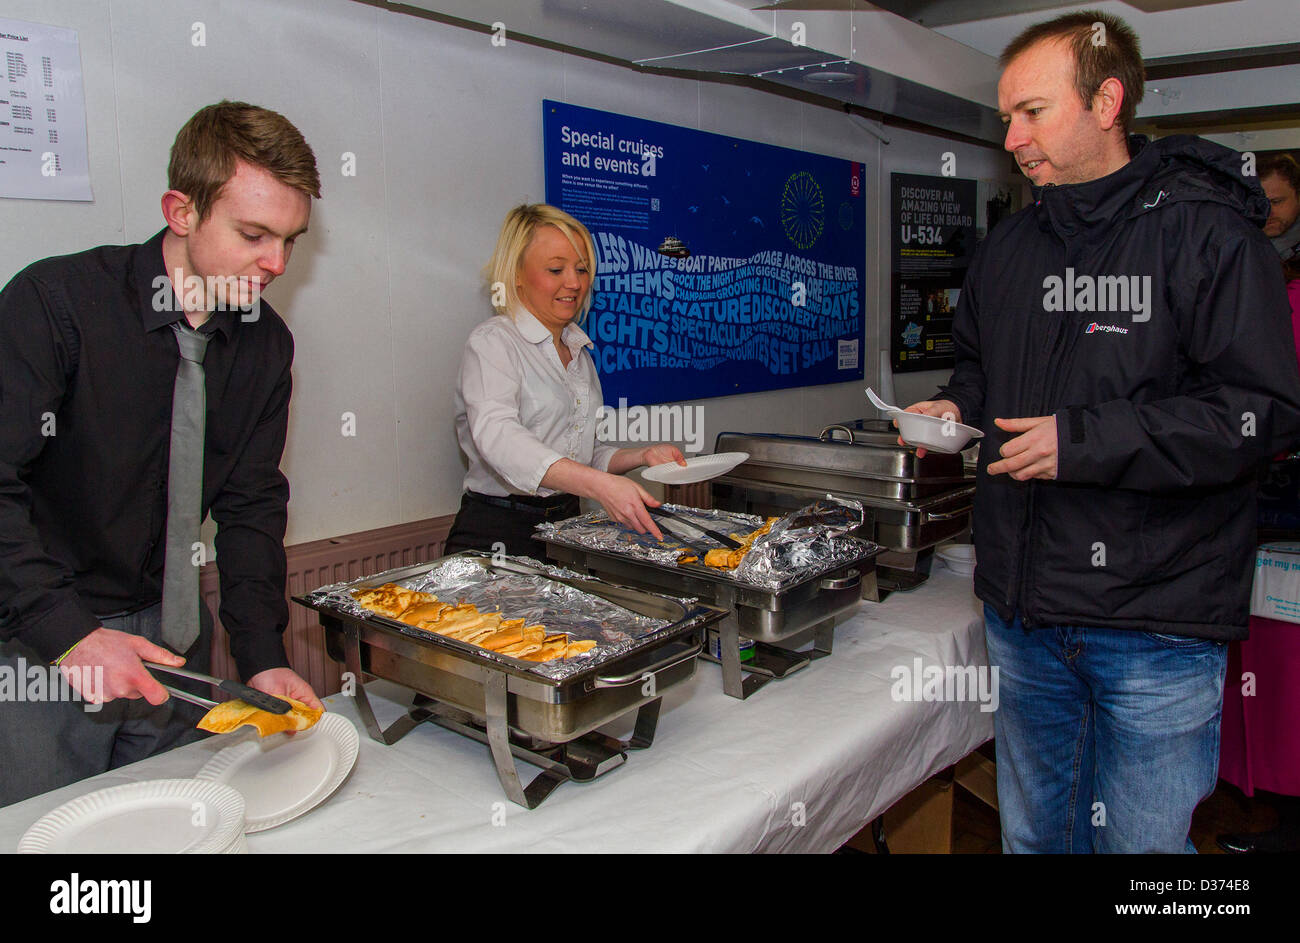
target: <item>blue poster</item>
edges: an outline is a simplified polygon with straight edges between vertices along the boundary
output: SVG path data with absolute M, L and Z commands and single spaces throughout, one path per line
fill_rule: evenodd
M 598 258 L 594 302 L 584 327 L 596 345 L 594 353 L 607 405 L 640 405 L 857 380 L 863 378 L 865 222 L 862 164 L 551 101 L 543 101 L 546 199 L 587 224 L 596 242 Z

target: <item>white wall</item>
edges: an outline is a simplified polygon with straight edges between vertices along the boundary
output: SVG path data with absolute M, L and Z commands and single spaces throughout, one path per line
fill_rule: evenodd
M 5 16 L 77 29 L 85 74 L 93 204 L 1 200 L 0 223 L 11 236 L 0 243 L 0 281 L 38 258 L 106 243 L 141 242 L 160 229 L 168 149 L 177 130 L 197 108 L 223 98 L 247 100 L 283 112 L 316 149 L 324 193 L 284 275 L 266 295 L 295 332 L 295 389 L 284 469 L 292 485 L 289 544 L 452 512 L 458 505 L 463 467 L 454 436 L 452 406 L 460 349 L 472 326 L 491 313 L 478 281 L 501 219 L 511 205 L 544 198 L 540 101 L 545 98 L 861 161 L 868 167 L 867 219 L 880 221 L 867 246 L 868 379 L 889 329 L 877 312 L 888 309 L 888 172 L 937 173 L 942 152 L 956 152 L 958 176 L 1012 179 L 1010 163 L 999 152 L 890 128 L 886 147 L 837 112 L 746 89 L 647 74 L 513 41 L 495 48 L 484 34 L 342 0 L 6 0 Z M 869 414 L 860 382 L 703 400 L 707 452 L 719 430 L 816 432 L 832 421 Z M 942 374 L 914 374 L 896 379 L 900 401 L 928 396 Z M 343 412 L 356 414 L 356 437 L 341 436 Z M 356 176 L 341 175 L 343 153 L 356 154 Z M 196 21 L 206 26 L 206 47 L 190 42 Z

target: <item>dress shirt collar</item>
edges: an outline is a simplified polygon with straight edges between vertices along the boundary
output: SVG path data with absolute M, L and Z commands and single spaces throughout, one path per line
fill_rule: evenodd
M 513 309 L 513 322 L 525 340 L 535 345 L 552 339 L 552 334 L 536 317 L 523 306 Z M 576 350 L 585 347 L 593 347 L 594 344 L 589 337 L 576 323 L 570 322 L 562 332 L 561 339 L 570 350 Z
M 163 239 L 168 229 L 164 228 L 135 252 L 134 275 L 139 296 L 142 322 L 146 331 L 153 331 L 169 325 L 183 318 L 181 307 L 176 301 L 172 284 L 168 275 L 162 249 Z M 236 312 L 229 310 L 213 311 L 203 328 L 208 331 L 219 330 L 228 342 L 232 337 Z M 157 281 L 161 274 L 163 281 Z

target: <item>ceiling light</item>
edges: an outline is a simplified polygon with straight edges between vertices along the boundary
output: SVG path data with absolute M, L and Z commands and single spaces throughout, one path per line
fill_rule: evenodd
M 815 84 L 823 84 L 827 85 L 848 83 L 854 81 L 855 76 L 848 72 L 826 70 L 828 71 L 819 71 L 808 74 L 804 77 L 807 82 Z

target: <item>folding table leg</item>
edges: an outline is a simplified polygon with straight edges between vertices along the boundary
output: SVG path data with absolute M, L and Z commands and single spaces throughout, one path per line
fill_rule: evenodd
M 873 820 L 871 824 L 871 832 L 874 845 L 878 854 L 891 854 L 887 845 L 884 830 L 884 814 L 882 813 Z

